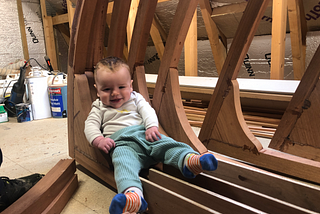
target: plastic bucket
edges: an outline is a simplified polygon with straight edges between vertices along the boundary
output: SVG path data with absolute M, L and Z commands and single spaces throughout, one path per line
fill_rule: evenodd
M 49 102 L 48 91 L 47 77 L 43 76 L 38 76 L 40 77 L 31 77 L 27 78 L 28 92 L 29 99 L 32 107 L 32 111 L 34 120 L 47 118 L 51 117 L 50 105 Z
M 50 99 L 50 103 L 51 107 L 52 117 L 57 118 L 63 118 L 67 117 L 67 85 L 65 84 L 61 84 L 57 85 L 50 85 L 48 88 Z

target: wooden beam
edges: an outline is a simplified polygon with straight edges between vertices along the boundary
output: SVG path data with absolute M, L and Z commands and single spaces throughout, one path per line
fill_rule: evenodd
M 271 55 L 271 64 L 270 79 L 284 79 L 284 71 L 285 45 L 286 35 L 287 13 L 287 0 L 273 0 L 273 13 L 272 32 Z
M 154 16 L 154 21 L 153 23 L 159 31 L 162 38 L 164 42 L 168 40 L 167 39 L 168 36 L 161 23 L 156 13 Z
M 71 34 L 72 23 L 73 25 L 73 20 L 75 12 L 75 8 L 72 6 L 72 2 L 71 0 L 67 0 L 67 7 L 68 13 L 68 17 L 70 32 Z
M 112 14 L 110 30 L 108 41 L 108 49 L 107 51 L 109 56 L 113 55 L 122 58 L 123 56 L 123 51 L 126 39 L 126 31 L 131 1 L 123 0 L 117 0 L 119 1 L 115 1 Z M 122 16 L 118 14 L 123 14 Z
M 216 17 L 221 16 L 234 14 L 238 13 L 242 13 L 245 9 L 247 5 L 247 2 L 243 2 L 239 3 L 234 3 L 222 6 L 216 7 L 212 9 L 211 17 Z M 272 7 L 272 3 L 271 1 L 268 5 L 268 7 Z
M 139 178 L 142 182 L 144 190 L 144 194 L 145 198 L 148 203 L 148 212 L 155 214 L 171 213 L 180 214 L 193 213 L 202 214 L 217 213 L 216 211 L 209 208 L 193 201 L 174 192 L 167 189 L 144 178 Z
M 199 2 L 203 19 L 205 24 L 206 29 L 214 59 L 218 74 L 220 75 L 226 56 L 227 52 L 226 48 L 223 43 L 219 38 L 219 31 L 215 23 L 211 17 L 211 13 L 212 11 L 211 6 L 209 1 L 205 0 L 200 0 Z
M 318 212 L 320 208 L 316 206 L 318 198 L 320 194 L 320 187 L 298 181 L 279 175 L 242 163 L 224 157 L 215 153 L 215 155 L 219 162 L 219 166 L 217 170 L 212 172 L 205 172 L 198 175 L 193 179 L 187 179 L 182 176 L 181 172 L 172 166 L 164 165 L 162 170 L 166 173 L 200 187 L 241 203 L 268 213 L 312 213 L 312 211 Z M 232 212 L 229 208 L 225 213 Z M 302 195 L 307 195 L 310 197 L 306 198 Z
M 293 1 L 288 1 L 288 16 L 290 28 L 291 45 L 292 53 L 293 67 L 294 75 L 294 79 L 298 80 L 302 80 L 301 79 L 305 71 L 305 49 L 306 41 L 303 41 L 303 39 L 307 39 L 303 36 L 304 33 L 301 26 L 302 24 L 301 16 L 305 17 L 303 12 L 302 14 L 301 11 L 300 5 L 304 6 L 302 0 L 291 0 Z
M 58 15 L 57 15 L 53 17 L 52 18 L 53 25 L 57 25 L 67 23 L 69 22 L 68 15 L 68 13 L 64 13 L 66 14 Z
M 197 10 L 195 10 L 192 20 L 190 24 L 189 28 L 184 45 L 185 67 L 185 76 L 198 76 L 198 62 L 197 35 Z
M 76 168 L 74 159 L 67 159 L 63 160 L 60 160 L 41 180 L 21 197 L 5 210 L 1 214 L 9 214 L 14 213 L 18 214 L 27 213 L 43 213 L 49 205 L 51 206 L 51 210 L 55 209 L 52 207 L 57 206 L 57 210 L 61 210 L 69 199 L 77 186 L 77 177 L 74 175 Z M 58 200 L 53 203 L 51 203 L 55 200 Z M 71 185 L 71 188 L 68 187 Z
M 24 18 L 22 6 L 21 0 L 17 0 L 17 5 L 19 21 L 20 29 L 21 38 L 23 51 L 24 59 L 27 60 L 29 59 L 28 43 L 27 42 L 26 33 L 25 29 Z
M 320 71 L 319 68 L 319 62 L 318 60 L 320 56 L 320 46 L 319 46 L 312 59 L 305 73 L 300 82 L 300 83 L 287 108 L 285 114 L 284 114 L 276 131 L 274 137 L 270 143 L 269 147 L 274 149 L 281 150 L 285 149 L 286 146 L 289 146 L 290 141 L 289 140 L 293 130 L 297 123 L 297 122 L 310 107 L 312 102 L 317 103 L 319 99 L 317 95 L 311 103 L 310 97 L 312 93 L 316 92 L 316 88 L 319 84 Z M 307 127 L 303 127 L 303 129 L 310 130 Z M 319 148 L 319 144 L 313 146 Z M 317 143 L 319 141 L 316 139 Z M 318 160 L 320 159 L 318 156 Z M 314 116 L 317 117 L 317 115 Z
M 231 85 L 231 80 L 236 79 L 244 58 L 248 50 L 257 28 L 268 4 L 270 0 L 257 0 L 253 1 L 249 1 L 244 14 L 243 15 L 238 28 L 235 36 L 228 52 L 226 60 L 224 64 L 214 92 L 209 103 L 208 112 L 204 121 L 203 127 L 200 132 L 199 139 L 203 142 L 210 138 L 218 117 L 219 112 L 228 93 L 230 89 Z
M 207 183 L 202 186 L 203 187 L 188 183 L 189 179 L 184 179 L 180 172 L 176 172 L 175 177 L 153 169 L 149 169 L 149 180 L 164 188 L 168 189 L 189 199 L 195 202 L 203 205 L 220 213 L 260 213 L 262 212 L 253 208 L 226 197 L 209 190 L 204 187 Z M 226 191 L 231 191 L 232 186 L 227 186 Z M 206 182 L 211 182 L 209 178 Z M 203 176 L 199 175 L 198 176 Z
M 147 101 L 149 101 L 149 97 L 146 84 L 146 80 L 144 68 L 144 62 L 149 36 L 150 30 L 152 23 L 157 4 L 157 0 L 140 0 L 135 23 L 135 27 L 133 30 L 132 39 L 132 43 L 129 51 L 128 64 L 129 65 L 133 80 L 133 89 L 141 93 Z
M 41 9 L 42 15 L 43 24 L 44 32 L 46 47 L 46 51 L 47 55 L 50 59 L 52 66 L 54 70 L 58 70 L 59 69 L 58 65 L 56 49 L 55 40 L 54 34 L 52 17 L 47 15 L 46 7 L 46 3 L 45 0 L 40 0 Z
M 158 55 L 161 61 L 163 56 L 164 50 L 164 46 L 159 30 L 156 26 L 156 18 L 154 18 L 152 24 L 150 32 L 151 37 L 158 54 Z
M 136 18 L 139 4 L 140 0 L 132 0 L 130 7 L 129 16 L 128 15 L 127 30 L 127 42 L 128 50 L 130 50 L 131 40 L 133 31 Z

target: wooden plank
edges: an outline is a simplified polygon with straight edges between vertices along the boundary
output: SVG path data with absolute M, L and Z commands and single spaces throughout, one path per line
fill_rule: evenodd
M 157 15 L 158 14 L 155 14 L 153 23 L 159 31 L 160 34 L 163 40 L 165 41 L 167 40 L 167 36 L 168 36 L 161 23 Z
M 308 101 L 316 86 L 319 81 L 320 72 L 319 67 L 319 62 L 318 60 L 320 56 L 320 46 L 319 46 L 312 59 L 299 85 L 288 106 L 288 107 L 281 120 L 277 130 L 269 146 L 269 147 L 275 149 L 280 150 L 287 144 L 286 140 L 292 131 L 299 118 L 303 113 L 305 108 L 309 107 Z
M 23 11 L 22 6 L 21 0 L 17 0 L 17 6 L 19 21 L 20 31 L 22 44 L 24 59 L 27 60 L 29 59 L 29 54 L 27 41 L 25 28 L 24 19 Z
M 75 163 L 75 159 L 66 159 L 64 160 L 60 160 L 42 179 L 21 197 L 15 202 L 5 210 L 1 213 L 5 214 L 9 214 L 16 213 L 14 214 L 31 213 L 41 213 L 44 211 L 63 189 L 69 181 L 73 176 L 76 170 Z
M 75 155 L 77 162 L 78 163 L 87 169 L 95 175 L 99 177 L 99 178 L 103 180 L 107 183 L 112 187 L 116 189 L 116 184 L 114 179 L 114 175 L 113 171 L 109 168 L 98 162 L 89 158 L 88 157 L 88 156 L 80 151 L 76 150 L 75 153 Z
M 156 26 L 156 20 L 154 17 L 152 24 L 150 32 L 150 35 L 152 39 L 154 45 L 157 51 L 158 55 L 161 61 L 163 56 L 164 50 L 164 46 L 159 30 Z
M 293 128 L 288 135 L 284 140 L 280 148 L 280 150 L 284 152 L 313 160 L 320 162 L 320 145 L 319 141 L 320 137 L 319 129 L 318 125 L 320 120 L 320 115 L 318 107 L 320 104 L 320 80 L 317 84 L 310 97 L 306 101 L 307 106 L 303 107 L 302 113 L 296 120 Z M 270 147 L 274 147 L 272 143 Z M 312 105 L 308 105 L 309 102 Z
M 112 18 L 111 19 L 111 23 L 108 40 L 108 56 L 116 56 L 122 58 L 123 58 L 123 50 L 126 39 L 126 29 L 131 1 L 123 0 L 118 0 L 120 1 L 115 1 L 113 8 Z
M 271 64 L 270 79 L 284 79 L 284 68 L 285 46 L 286 35 L 287 13 L 287 0 L 273 0 L 273 12 L 272 19 L 273 17 L 272 27 L 272 31 L 271 54 L 271 59 L 272 63 Z
M 288 1 L 288 16 L 290 28 L 291 46 L 292 52 L 292 56 L 294 75 L 294 79 L 300 80 L 302 77 L 305 71 L 305 49 L 306 41 L 303 41 L 303 39 L 307 39 L 302 35 L 303 33 L 301 26 L 301 16 L 304 16 L 304 13 L 301 14 L 300 4 L 304 3 L 300 0 L 294 0 L 292 1 Z
M 143 185 L 145 198 L 148 203 L 148 213 L 156 214 L 171 213 L 173 212 L 177 214 L 195 213 L 199 214 L 215 213 L 219 213 L 191 200 L 178 194 L 152 182 L 144 178 L 140 177 Z
M 320 207 L 318 205 L 317 198 L 319 198 L 320 190 L 320 186 L 286 177 L 282 175 L 277 174 L 237 161 L 231 159 L 221 155 L 213 152 L 219 163 L 217 170 L 211 173 L 206 171 L 206 175 L 207 174 L 238 185 L 264 194 L 301 207 L 306 209 L 313 210 L 319 212 Z M 220 186 L 215 186 L 218 188 Z
M 55 39 L 54 34 L 52 17 L 47 15 L 46 9 L 46 5 L 45 0 L 40 0 L 41 9 L 43 25 L 45 40 L 46 48 L 46 52 L 48 56 L 50 59 L 50 61 L 54 70 L 58 70 L 59 69 L 58 65 L 56 49 L 55 43 Z
M 66 14 L 57 15 L 53 17 L 52 18 L 53 25 L 57 25 L 62 24 L 70 22 L 69 21 L 68 13 L 64 13 Z
M 51 203 L 42 213 L 45 214 L 50 214 L 61 213 L 65 206 L 68 202 L 78 187 L 78 180 L 77 175 L 73 175 L 73 176 L 70 180 L 62 190 L 59 194 Z
M 250 208 L 258 209 L 262 214 L 262 212 L 271 213 L 314 213 L 313 211 L 306 209 L 279 199 L 278 200 L 279 195 L 267 195 L 252 189 L 233 183 L 232 182 L 229 176 L 234 177 L 238 177 L 249 180 L 253 174 L 249 170 L 246 172 L 250 174 L 244 174 L 233 171 L 225 172 L 228 175 L 223 179 L 219 178 L 220 174 L 217 177 L 215 172 L 209 173 L 202 173 L 198 175 L 193 179 L 188 179 L 184 178 L 178 170 L 170 166 L 164 165 L 164 172 L 169 174 L 177 178 L 185 181 L 195 185 L 199 188 L 203 188 L 207 190 L 236 201 L 240 204 L 237 206 L 246 205 Z M 231 208 L 232 204 L 230 202 L 229 205 L 224 205 L 226 210 L 222 211 L 222 213 L 232 213 L 233 210 Z M 267 180 L 263 180 L 259 185 L 267 185 L 263 187 L 265 187 L 272 184 L 267 183 L 269 177 L 267 176 L 263 176 Z M 294 197 L 303 201 L 303 197 L 296 191 Z M 170 184 L 163 184 L 171 186 L 172 181 L 166 181 Z M 214 203 L 213 207 L 214 206 L 219 207 L 218 203 Z M 237 178 L 237 183 L 240 183 L 242 181 Z M 242 210 L 238 208 L 239 211 L 233 213 L 237 213 Z M 199 194 L 194 194 L 195 198 Z M 288 186 L 289 182 L 287 183 L 283 182 Z M 230 169 L 230 165 L 226 167 Z M 223 172 L 227 169 L 222 169 Z M 243 183 L 247 181 L 244 179 Z M 216 210 L 220 211 L 218 207 Z M 275 186 L 278 186 L 277 182 Z M 293 192 L 290 188 L 291 193 Z M 163 181 L 160 183 L 164 183 Z M 251 186 L 255 187 L 254 185 Z
M 220 41 L 219 36 L 219 31 L 214 21 L 212 20 L 211 15 L 212 11 L 211 6 L 209 1 L 204 0 L 200 0 L 199 3 L 201 10 L 202 15 L 205 25 L 209 41 L 210 41 L 211 48 L 213 55 L 218 74 L 220 74 L 225 60 L 227 51 L 222 42 Z
M 179 176 L 177 178 L 151 168 L 149 171 L 149 180 L 161 186 L 196 202 L 216 211 L 223 213 L 263 213 L 259 210 L 257 210 L 243 204 L 223 196 L 214 192 L 201 187 L 196 185 L 191 184 L 187 182 L 185 182 L 189 179 L 179 180 L 183 177 Z M 209 179 L 204 182 L 211 182 L 211 180 Z M 229 186 L 229 190 L 230 189 L 229 185 L 226 189 L 227 190 Z M 182 174 L 177 171 L 177 175 L 179 173 Z M 233 190 L 231 188 L 230 192 Z M 194 179 L 191 180 L 194 181 Z
M 153 106 L 157 112 L 159 110 L 163 88 L 165 84 L 170 67 L 177 67 L 178 63 L 182 50 L 186 35 L 194 13 L 197 3 L 190 0 L 185 1 L 179 1 L 174 19 L 171 26 L 167 42 L 166 41 L 166 46 L 163 59 L 161 62 L 159 70 L 159 74 L 158 76 L 154 94 L 155 99 L 154 100 Z
M 228 94 L 229 88 L 231 84 L 231 79 L 236 79 L 241 65 L 242 65 L 244 57 L 248 50 L 257 28 L 267 6 L 269 2 L 268 0 L 258 0 L 254 1 L 249 1 L 245 11 L 240 22 L 240 26 L 237 31 L 230 48 L 219 79 L 217 83 L 216 88 L 211 98 L 206 117 L 204 121 L 203 127 L 200 132 L 199 139 L 203 142 L 210 138 L 212 132 L 216 123 L 217 118 L 220 110 L 225 98 Z
M 67 5 L 68 15 L 68 19 L 70 31 L 71 34 L 71 30 L 74 17 L 75 11 L 75 9 L 72 5 L 72 4 L 71 0 L 67 0 Z
M 128 17 L 127 26 L 127 44 L 129 50 L 130 50 L 131 40 L 132 35 L 136 18 L 138 9 L 138 7 L 140 0 L 132 0 L 131 3 Z
M 133 79 L 133 88 L 142 94 L 146 100 L 149 100 L 149 97 L 146 84 L 145 73 L 143 65 L 148 42 L 149 34 L 157 4 L 157 0 L 141 0 L 139 5 L 137 18 L 136 19 L 135 27 L 133 31 L 132 40 L 132 44 L 129 53 L 128 60 L 128 64 L 131 70 L 131 75 Z
M 185 67 L 185 76 L 198 76 L 198 57 L 197 38 L 197 10 L 195 10 L 193 17 L 190 24 L 189 28 L 184 45 Z

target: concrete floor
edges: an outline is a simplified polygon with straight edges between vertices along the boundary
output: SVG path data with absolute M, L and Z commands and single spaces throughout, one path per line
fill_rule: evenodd
M 70 158 L 68 154 L 67 127 L 67 118 L 51 118 L 21 123 L 17 122 L 16 118 L 9 118 L 9 122 L 0 123 L 1 148 L 4 158 L 0 171 L 0 176 L 6 176 L 10 178 L 16 178 L 36 173 L 46 174 L 60 160 Z M 77 170 L 79 187 L 74 194 L 64 209 L 62 214 L 102 214 L 107 213 L 112 199 L 116 193 L 114 189 L 108 188 L 107 184 L 88 172 L 81 166 L 77 164 Z M 266 147 L 270 140 L 263 142 L 263 139 L 259 139 Z M 193 127 L 197 135 L 201 129 Z
M 46 174 L 60 160 L 70 158 L 68 154 L 67 129 L 67 118 L 51 118 L 21 123 L 17 123 L 16 118 L 9 118 L 9 122 L 0 123 L 1 148 L 4 158 L 3 162 L 0 168 L 0 176 L 6 176 L 12 179 L 36 173 Z M 101 214 L 108 213 L 110 203 L 116 192 L 105 185 L 93 176 L 89 176 L 89 173 L 85 173 L 81 166 L 77 166 L 77 171 L 79 186 L 74 194 L 62 212 L 62 214 Z

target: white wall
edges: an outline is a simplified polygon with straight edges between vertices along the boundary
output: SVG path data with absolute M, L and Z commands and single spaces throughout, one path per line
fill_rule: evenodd
M 21 38 L 20 30 L 18 13 L 16 0 L 0 0 L 0 68 L 5 66 L 10 63 L 14 62 L 19 59 L 24 59 Z M 22 5 L 24 17 L 25 27 L 29 53 L 29 58 L 35 58 L 41 65 L 46 66 L 44 58 L 46 54 L 45 49 L 45 45 L 41 15 L 41 10 L 39 0 L 22 0 Z M 36 62 L 32 60 L 30 65 L 37 66 Z
M 265 36 L 255 36 L 248 51 L 249 58 L 249 62 L 255 75 L 250 77 L 243 63 L 239 73 L 238 78 L 243 78 L 270 79 L 270 68 L 268 63 L 264 55 L 271 52 L 271 35 Z M 209 41 L 207 40 L 198 40 L 198 76 L 217 77 L 218 75 L 214 62 Z M 312 59 L 313 55 L 320 43 L 320 31 L 313 31 L 307 33 L 307 45 L 306 66 L 309 64 L 311 59 Z M 291 47 L 290 34 L 287 34 L 286 39 L 285 63 L 284 78 L 289 80 L 294 78 L 293 74 L 292 61 Z M 147 47 L 147 54 L 145 59 L 146 67 L 146 73 L 155 73 L 158 69 L 160 65 L 160 60 L 155 58 L 156 51 L 154 47 Z M 178 67 L 179 75 L 184 76 L 184 53 L 182 52 L 179 63 Z M 233 40 L 228 40 L 228 49 L 232 41 Z

